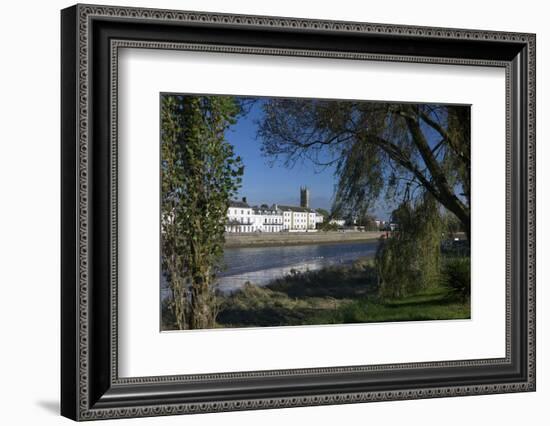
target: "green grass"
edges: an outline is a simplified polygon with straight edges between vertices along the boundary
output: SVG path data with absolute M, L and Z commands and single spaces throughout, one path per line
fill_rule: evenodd
M 279 326 L 294 325 L 300 325 L 308 323 L 308 319 L 326 311 L 332 311 L 340 306 L 340 301 L 334 299 L 319 297 L 309 297 L 301 298 L 291 297 L 284 293 L 251 285 L 247 285 L 240 291 L 225 299 L 217 318 L 218 324 L 223 327 Z
M 470 307 L 469 303 L 459 301 L 448 293 L 447 289 L 436 288 L 411 296 L 396 300 L 383 301 L 376 298 L 366 298 L 348 303 L 331 312 L 326 312 L 316 318 L 311 318 L 311 323 L 328 324 L 353 323 L 408 321 L 464 319 L 470 318 Z

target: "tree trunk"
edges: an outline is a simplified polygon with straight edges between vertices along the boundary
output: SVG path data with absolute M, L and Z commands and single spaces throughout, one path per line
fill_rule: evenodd
M 430 186 L 426 187 L 438 201 L 442 203 L 448 210 L 455 214 L 462 224 L 469 240 L 470 236 L 470 215 L 469 208 L 457 197 L 452 189 L 449 185 L 448 181 L 440 165 L 434 157 L 426 139 L 420 128 L 418 121 L 408 116 L 404 116 L 410 133 L 415 143 L 426 166 L 430 172 L 432 179 L 432 184 L 436 191 L 431 190 Z
M 179 330 L 184 330 L 188 328 L 188 311 L 187 307 L 188 303 L 187 299 L 188 299 L 187 289 L 186 289 L 184 280 L 177 274 L 172 274 L 171 279 L 171 285 L 173 300 L 173 312 L 176 320 L 176 324 Z
M 191 292 L 191 308 L 189 325 L 190 329 L 200 329 L 213 328 L 215 320 L 214 298 L 210 291 L 208 279 L 208 274 L 198 274 L 194 276 Z

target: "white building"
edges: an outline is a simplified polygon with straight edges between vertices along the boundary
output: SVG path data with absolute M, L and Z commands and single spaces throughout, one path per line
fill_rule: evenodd
M 281 232 L 283 229 L 283 215 L 276 205 L 270 207 L 266 205 L 261 205 L 263 206 L 253 208 L 254 214 L 254 231 L 261 232 Z
M 300 198 L 302 206 L 283 206 L 275 204 L 271 206 L 264 204 L 260 206 L 249 206 L 245 197 L 240 201 L 231 201 L 227 213 L 227 221 L 225 227 L 225 231 L 229 233 L 275 232 L 316 232 L 318 224 L 322 223 L 324 219 L 323 215 L 310 208 L 309 207 L 309 190 L 303 186 L 300 190 Z
M 278 206 L 283 214 L 283 229 L 290 232 L 307 232 L 316 231 L 317 217 L 317 213 L 313 210 L 308 208 L 295 206 Z
M 338 226 L 339 227 L 344 227 L 345 223 L 345 220 L 343 219 L 336 219 L 334 218 L 329 221 L 330 224 L 334 224 Z
M 316 225 L 318 225 L 324 222 L 324 217 L 321 213 L 317 212 L 316 211 L 315 221 Z
M 225 228 L 225 231 L 235 233 L 250 232 L 254 231 L 253 227 L 254 221 L 253 214 L 253 210 L 247 203 L 245 197 L 240 201 L 232 201 L 230 202 L 227 214 L 227 220 Z

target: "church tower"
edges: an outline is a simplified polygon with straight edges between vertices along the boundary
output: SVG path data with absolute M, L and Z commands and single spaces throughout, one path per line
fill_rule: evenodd
M 309 189 L 305 186 L 301 187 L 300 188 L 300 206 L 304 208 L 309 208 L 310 196 Z

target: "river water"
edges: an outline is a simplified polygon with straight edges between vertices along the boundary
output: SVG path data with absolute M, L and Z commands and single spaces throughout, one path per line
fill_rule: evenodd
M 309 270 L 316 270 L 331 265 L 341 265 L 350 264 L 359 258 L 374 256 L 378 244 L 377 240 L 358 243 L 342 243 L 311 245 L 295 245 L 268 247 L 231 248 L 225 250 L 224 257 L 224 263 L 226 267 L 218 276 L 217 288 L 224 293 L 230 293 L 241 287 L 247 282 L 257 285 L 265 285 L 277 278 L 290 274 L 292 270 L 303 272 Z
M 379 241 L 366 241 L 368 242 L 338 243 L 259 247 L 225 248 L 222 271 L 218 275 L 216 288 L 224 294 L 229 294 L 242 287 L 247 282 L 260 286 L 266 285 L 273 280 L 290 274 L 292 270 L 301 272 L 320 269 L 327 266 L 351 264 L 360 257 L 374 257 Z M 169 289 L 163 289 L 164 297 Z

